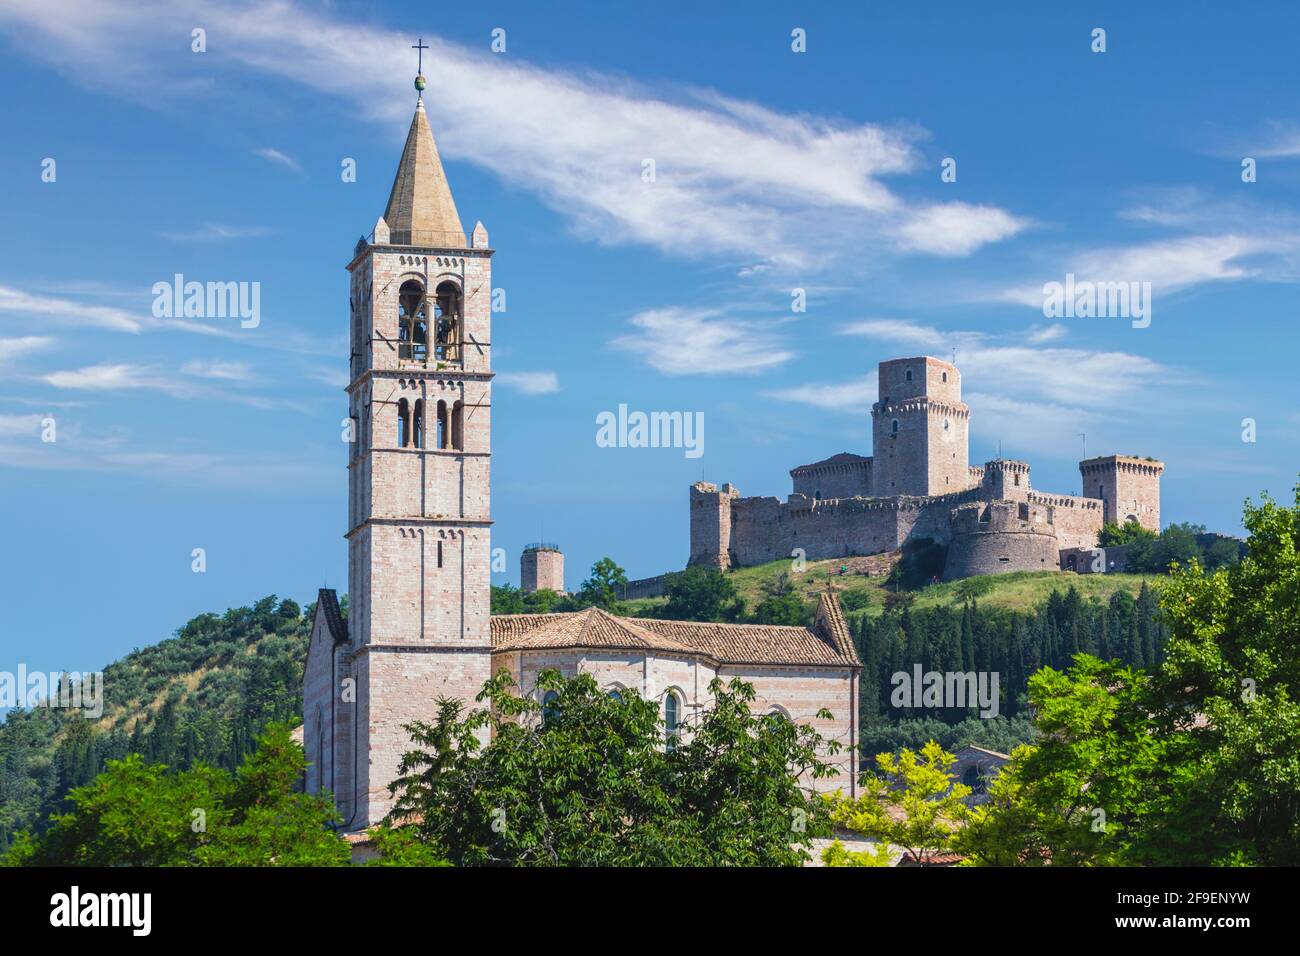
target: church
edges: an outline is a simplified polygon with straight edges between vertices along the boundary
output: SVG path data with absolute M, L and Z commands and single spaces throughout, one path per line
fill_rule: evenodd
M 319 593 L 304 676 L 303 712 L 308 792 L 331 792 L 347 833 L 358 834 L 381 821 L 393 804 L 388 788 L 410 743 L 404 724 L 434 718 L 439 697 L 461 698 L 469 705 L 490 675 L 507 669 L 523 694 L 536 693 L 536 676 L 544 668 L 591 675 L 611 694 L 634 692 L 660 705 L 666 742 L 689 735 L 694 719 L 710 706 L 708 686 L 714 676 L 753 683 L 761 710 L 809 725 L 843 748 L 830 759 L 839 772 L 807 785 L 854 793 L 860 663 L 835 593 L 821 594 L 814 627 L 698 623 L 617 617 L 597 608 L 558 614 L 493 616 L 490 611 L 492 341 L 490 303 L 493 250 L 481 221 L 466 236 L 434 141 L 418 75 L 416 107 L 384 213 L 354 248 L 350 263 L 350 307 L 348 511 L 348 607 L 345 619 L 334 590 Z

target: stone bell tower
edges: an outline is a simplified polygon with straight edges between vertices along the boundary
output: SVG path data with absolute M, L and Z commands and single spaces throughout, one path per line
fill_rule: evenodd
M 333 680 L 306 678 L 307 690 L 332 683 L 338 699 L 325 704 L 332 716 L 315 720 L 329 749 L 331 773 L 318 775 L 320 787 L 331 788 L 348 831 L 379 822 L 392 803 L 387 786 L 396 776 L 401 755 L 411 746 L 404 724 L 434 718 L 440 696 L 472 700 L 490 674 L 490 336 L 491 250 L 480 222 L 468 243 L 433 139 L 421 93 L 425 78 L 417 77 L 416 88 L 421 91 L 384 213 L 371 236 L 358 242 L 350 263 L 350 429 L 356 434 L 349 455 L 349 606 L 345 640 L 339 644 Z M 326 713 L 317 701 L 304 700 L 304 714 Z M 315 751 L 308 720 L 306 748 L 310 760 Z M 355 702 L 348 703 L 345 679 L 351 678 Z

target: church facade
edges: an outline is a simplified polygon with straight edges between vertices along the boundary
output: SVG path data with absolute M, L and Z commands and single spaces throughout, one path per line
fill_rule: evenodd
M 346 618 L 332 589 L 319 594 L 304 677 L 304 746 L 308 761 L 307 790 L 332 794 L 349 833 L 378 824 L 392 805 L 388 787 L 410 742 L 404 724 L 433 718 L 441 696 L 472 701 L 491 674 L 508 669 L 523 693 L 534 693 L 540 669 L 592 674 L 611 694 L 632 691 L 660 703 L 666 740 L 690 735 L 691 720 L 709 706 L 710 679 L 739 677 L 754 684 L 761 708 L 810 725 L 841 745 L 835 777 L 815 782 L 820 788 L 855 790 L 859 662 L 835 594 L 822 594 L 814 628 L 675 622 L 615 617 L 598 609 L 551 615 L 491 616 L 490 605 L 492 342 L 490 301 L 493 253 L 482 222 L 465 235 L 420 96 L 384 213 L 350 260 L 350 325 L 348 507 L 348 604 Z

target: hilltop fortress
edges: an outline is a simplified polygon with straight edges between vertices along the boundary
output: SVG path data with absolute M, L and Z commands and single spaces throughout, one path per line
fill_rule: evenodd
M 775 497 L 743 497 L 732 484 L 695 483 L 690 490 L 690 565 L 743 567 L 791 557 L 800 549 L 807 560 L 886 553 L 926 537 L 949 547 L 944 579 L 1022 570 L 1058 570 L 1063 549 L 1096 548 L 1103 523 L 1133 520 L 1156 532 L 1159 528 L 1161 462 L 1148 458 L 1105 456 L 1079 462 L 1085 496 L 1041 492 L 1031 488 L 1029 463 L 1001 458 L 973 468 L 968 461 L 969 407 L 961 401 L 961 374 L 954 364 L 926 356 L 889 360 L 879 364 L 879 399 L 872 407 L 873 457 L 844 453 L 790 470 L 793 492 L 783 501 Z

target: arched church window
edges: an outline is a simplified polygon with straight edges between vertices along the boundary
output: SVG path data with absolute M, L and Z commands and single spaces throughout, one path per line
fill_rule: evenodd
M 399 400 L 397 407 L 397 447 L 407 447 L 409 439 L 409 427 L 410 423 L 409 410 L 409 405 L 407 399 L 403 398 Z
M 415 280 L 408 280 L 400 287 L 398 301 L 398 347 L 399 359 L 424 361 L 427 357 L 428 326 L 427 311 L 427 302 L 423 286 Z
M 911 369 L 907 369 L 905 375 L 905 381 L 909 382 L 913 381 L 913 372 Z
M 435 357 L 440 361 L 459 361 L 463 318 L 461 290 L 455 282 L 444 281 L 436 288 L 434 305 Z
M 457 400 L 454 404 L 452 412 L 452 438 L 451 442 L 453 449 L 464 451 L 464 401 Z
M 436 447 L 439 449 L 446 449 L 449 447 L 450 435 L 447 404 L 444 400 L 440 400 L 437 404 L 437 435 Z
M 418 448 L 424 448 L 424 403 L 423 399 L 417 399 L 414 404 L 412 426 L 413 447 Z
M 558 700 L 558 692 L 551 690 L 545 693 L 542 703 L 542 716 L 544 725 L 552 723 L 558 715 L 558 707 L 555 705 Z
M 666 749 L 670 751 L 674 749 L 678 743 L 680 734 L 679 728 L 680 724 L 680 702 L 675 692 L 669 691 L 665 697 L 664 705 L 665 727 L 665 741 Z

